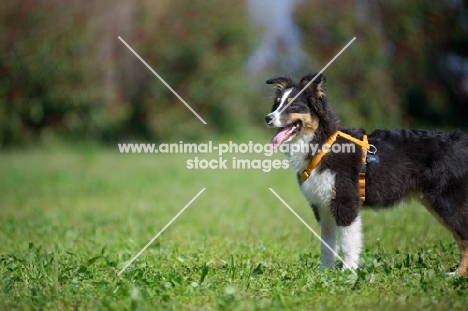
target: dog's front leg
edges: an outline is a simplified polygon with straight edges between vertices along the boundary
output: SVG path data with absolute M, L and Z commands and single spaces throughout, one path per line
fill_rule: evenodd
M 348 226 L 340 226 L 339 229 L 340 246 L 342 253 L 344 262 L 343 265 L 343 269 L 357 269 L 359 266 L 360 253 L 361 253 L 363 245 L 363 240 L 361 219 L 359 214 L 352 223 Z
M 355 180 L 355 184 L 351 179 L 336 179 L 336 195 L 331 204 L 331 210 L 335 218 L 337 226 L 339 227 L 340 246 L 344 262 L 343 265 L 343 269 L 355 269 L 359 267 L 360 256 L 363 244 L 361 219 L 359 213 L 359 196 L 357 190 L 356 192 L 352 191 L 357 188 L 357 180 Z
M 330 250 L 330 247 L 334 252 L 336 249 L 336 222 L 334 216 L 333 216 L 329 207 L 321 208 L 320 215 L 321 237 L 323 241 L 321 244 L 321 269 L 327 267 L 333 269 L 335 268 L 335 253 Z M 325 246 L 324 242 L 327 244 Z

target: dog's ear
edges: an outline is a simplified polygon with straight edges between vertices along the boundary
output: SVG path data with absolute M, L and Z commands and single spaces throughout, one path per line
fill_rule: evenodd
M 307 95 L 312 97 L 315 98 L 322 98 L 325 94 L 325 87 L 326 79 L 324 75 L 320 74 L 319 74 L 305 91 Z M 305 76 L 300 80 L 300 84 L 301 88 L 303 88 L 318 74 L 309 74 Z
M 292 86 L 293 84 L 293 82 L 291 78 L 287 77 L 272 77 L 265 82 L 268 84 L 275 84 L 277 89 L 280 91 L 282 91 Z

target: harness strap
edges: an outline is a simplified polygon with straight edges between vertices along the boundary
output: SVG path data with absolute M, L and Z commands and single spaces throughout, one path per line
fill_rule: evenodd
M 364 134 L 362 140 L 364 144 L 368 146 L 367 150 L 364 146 L 365 145 L 360 145 L 362 149 L 362 160 L 361 171 L 359 174 L 359 191 L 361 203 L 364 203 L 365 199 L 365 193 L 366 179 L 367 159 L 367 151 L 369 151 L 370 147 L 370 146 L 367 139 L 367 135 Z
M 331 136 L 329 138 L 323 146 L 319 153 L 314 156 L 305 170 L 300 175 L 303 182 L 305 182 L 309 177 L 312 170 L 316 168 L 325 154 L 326 154 L 338 137 L 342 137 L 358 145 L 363 149 L 362 164 L 361 171 L 359 175 L 359 191 L 360 197 L 362 204 L 365 200 L 365 179 L 366 165 L 367 153 L 370 149 L 370 145 L 368 142 L 367 135 L 363 135 L 363 139 L 361 140 L 358 139 L 340 131 L 337 131 Z
M 319 153 L 314 156 L 307 167 L 301 174 L 301 178 L 303 182 L 308 179 L 312 170 L 319 164 L 322 158 L 329 149 L 334 142 L 335 142 L 338 135 L 339 131 L 338 131 L 332 135 L 326 142 L 323 146 Z

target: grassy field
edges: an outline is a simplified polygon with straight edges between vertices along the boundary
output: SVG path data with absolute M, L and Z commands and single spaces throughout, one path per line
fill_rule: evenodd
M 194 155 L 123 155 L 114 150 L 103 150 L 98 148 L 62 149 L 51 151 L 8 152 L 0 155 L 0 310 L 39 310 L 43 309 L 76 310 L 275 310 L 361 310 L 365 309 L 388 310 L 462 310 L 468 307 L 468 278 L 447 276 L 445 272 L 454 270 L 458 261 L 458 250 L 450 234 L 422 207 L 415 203 L 397 209 L 379 212 L 363 211 L 365 250 L 362 257 L 363 267 L 355 277 L 351 272 L 329 271 L 319 272 L 319 242 L 267 188 L 272 188 L 315 229 L 319 230 L 312 212 L 299 192 L 293 171 L 281 169 L 266 173 L 259 170 L 187 170 L 185 161 Z M 145 246 L 202 188 L 207 188 L 182 215 L 118 278 L 117 274 L 127 261 Z

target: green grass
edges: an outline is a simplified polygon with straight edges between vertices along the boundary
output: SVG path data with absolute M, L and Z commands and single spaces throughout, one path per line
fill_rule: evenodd
M 446 276 L 445 272 L 454 270 L 458 262 L 458 250 L 450 234 L 421 206 L 415 203 L 396 209 L 379 212 L 363 211 L 365 250 L 362 257 L 363 267 L 357 277 L 348 271 L 319 271 L 319 243 L 312 235 L 273 195 L 267 188 L 273 188 L 318 232 L 318 227 L 311 211 L 298 190 L 294 174 L 289 170 L 275 170 L 269 173 L 256 170 L 186 170 L 185 161 L 192 156 L 170 155 L 121 155 L 114 151 L 89 148 L 84 150 L 64 149 L 49 151 L 8 152 L 0 155 L 0 309 L 38 310 L 43 309 L 76 310 L 184 310 L 285 310 L 319 309 L 324 310 L 361 310 L 365 309 L 394 310 L 398 308 L 421 310 L 464 310 L 468 304 L 468 278 Z M 146 245 L 202 188 L 206 190 L 121 276 L 116 276 L 125 263 Z

